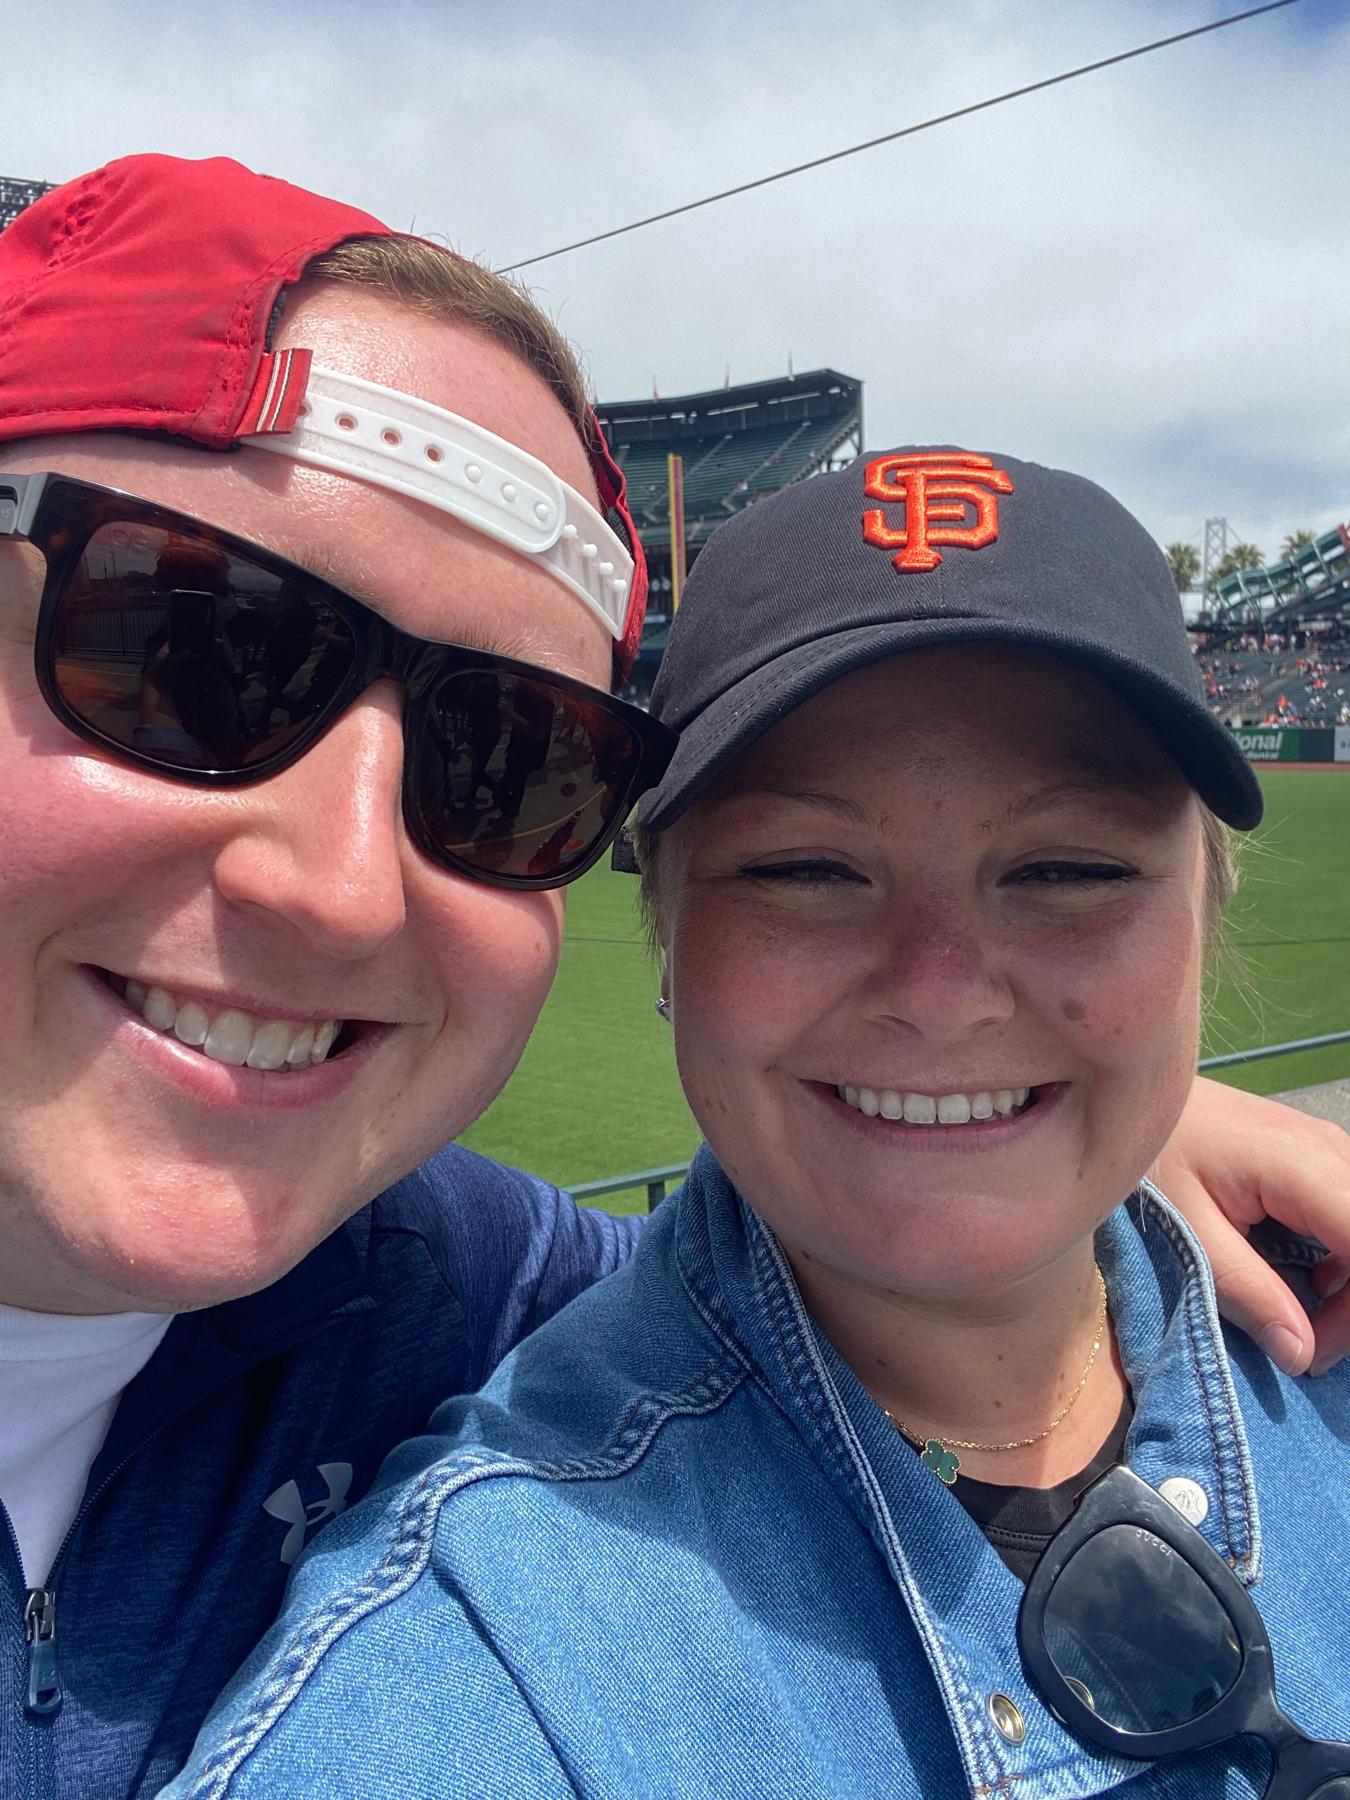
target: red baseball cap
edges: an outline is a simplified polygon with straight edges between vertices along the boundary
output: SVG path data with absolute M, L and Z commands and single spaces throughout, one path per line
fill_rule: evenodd
M 227 157 L 193 161 L 151 154 L 123 158 L 41 196 L 0 234 L 0 440 L 82 430 L 155 431 L 190 440 L 206 449 L 225 452 L 244 439 L 278 450 L 303 437 L 313 358 L 305 348 L 276 352 L 270 342 L 279 297 L 316 257 L 349 238 L 400 235 L 364 211 L 249 170 Z M 631 575 L 610 581 L 623 603 L 613 622 L 615 671 L 621 679 L 633 665 L 645 611 L 647 570 L 625 496 L 625 481 L 595 421 L 589 456 L 602 507 L 616 515 L 632 558 Z M 294 449 L 287 452 L 410 493 L 465 517 L 458 507 L 376 465 L 395 460 L 378 449 L 363 468 Z M 538 491 L 559 502 L 549 528 L 594 556 L 594 544 L 581 544 L 553 478 Z M 553 572 L 584 599 L 590 571 L 574 558 L 570 578 L 561 545 L 552 556 Z M 469 424 L 482 444 L 501 446 L 505 471 L 516 476 L 534 460 Z M 469 512 L 468 522 L 533 555 L 536 545 Z M 454 417 L 413 400 L 421 426 Z M 409 399 L 366 385 L 373 406 Z

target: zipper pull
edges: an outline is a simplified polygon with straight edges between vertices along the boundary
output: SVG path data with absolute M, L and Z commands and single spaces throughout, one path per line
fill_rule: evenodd
M 63 1698 L 57 1666 L 55 1634 L 55 1592 L 49 1589 L 36 1588 L 29 1591 L 24 1608 L 25 1635 L 29 1648 L 29 1679 L 27 1710 L 31 1716 L 54 1715 L 60 1708 Z

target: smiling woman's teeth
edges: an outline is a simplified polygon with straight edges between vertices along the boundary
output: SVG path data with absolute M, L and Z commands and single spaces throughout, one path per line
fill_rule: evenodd
M 878 1116 L 912 1125 L 961 1125 L 998 1116 L 1011 1117 L 1025 1107 L 1032 1089 L 1026 1087 L 947 1094 L 939 1097 L 918 1093 L 844 1086 L 835 1090 L 847 1104 L 869 1117 Z
M 211 1014 L 197 1000 L 178 1001 L 166 990 L 127 980 L 121 989 L 128 1005 L 156 1030 L 173 1036 L 217 1062 L 267 1071 L 293 1070 L 321 1064 L 329 1054 L 342 1022 L 329 1020 L 317 1025 L 258 1019 L 233 1008 Z

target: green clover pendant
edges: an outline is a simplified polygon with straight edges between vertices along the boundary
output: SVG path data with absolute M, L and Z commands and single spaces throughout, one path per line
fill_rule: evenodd
M 960 1466 L 960 1460 L 955 1452 L 945 1449 L 940 1441 L 929 1439 L 920 1458 L 922 1464 L 935 1474 L 939 1480 L 949 1487 L 955 1482 Z

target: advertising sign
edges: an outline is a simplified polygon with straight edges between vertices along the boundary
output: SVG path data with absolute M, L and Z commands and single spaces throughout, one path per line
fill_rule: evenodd
M 1350 762 L 1350 727 L 1303 727 L 1299 728 L 1262 726 L 1233 729 L 1234 738 L 1246 757 L 1254 763 L 1285 762 L 1321 763 L 1333 760 Z
M 1286 728 L 1261 727 L 1235 730 L 1234 737 L 1245 756 L 1252 762 L 1271 762 L 1285 760 L 1298 760 L 1298 731 Z

